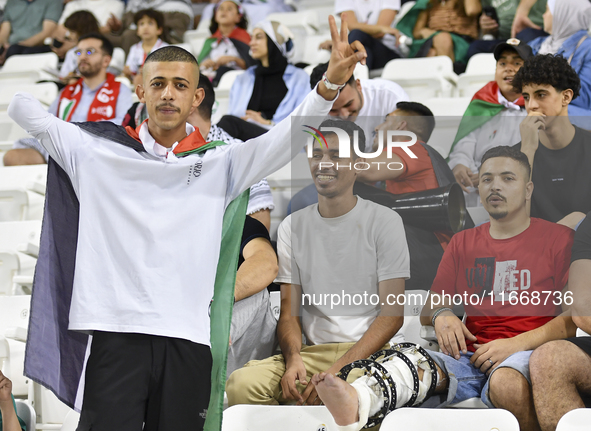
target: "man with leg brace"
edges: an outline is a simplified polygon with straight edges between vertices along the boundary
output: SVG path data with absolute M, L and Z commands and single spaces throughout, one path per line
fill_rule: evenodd
M 388 411 L 398 407 L 418 405 L 426 401 L 426 406 L 442 406 L 478 396 L 490 407 L 505 408 L 517 416 L 521 429 L 534 430 L 539 429 L 533 406 L 528 364 L 531 351 L 547 341 L 565 338 L 574 334 L 575 327 L 570 316 L 561 315 L 562 293 L 567 280 L 573 233 L 569 228 L 528 216 L 526 207 L 533 191 L 528 160 L 524 154 L 509 147 L 495 147 L 483 155 L 479 176 L 479 196 L 491 219 L 490 223 L 455 234 L 445 252 L 421 318 L 422 324 L 434 326 L 442 352 L 427 352 L 415 346 L 403 344 L 363 362 L 346 367 L 340 373 L 346 377 L 350 367 L 365 368 L 370 371 L 351 385 L 329 373 L 316 374 L 312 380 L 321 399 L 331 412 L 342 431 L 358 430 L 367 425 L 378 424 Z M 459 297 L 468 316 L 464 324 L 449 308 Z M 444 400 L 429 397 L 438 393 Z

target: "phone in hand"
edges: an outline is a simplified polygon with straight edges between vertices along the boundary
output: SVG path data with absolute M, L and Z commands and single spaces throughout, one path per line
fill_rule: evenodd
M 496 8 L 492 6 L 485 6 L 484 8 L 483 6 L 483 11 L 482 13 L 491 18 L 497 22 L 498 25 L 499 23 L 499 21 L 497 13 Z

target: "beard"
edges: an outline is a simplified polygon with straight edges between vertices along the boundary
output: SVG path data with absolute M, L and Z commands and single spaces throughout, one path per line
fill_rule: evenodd
M 82 69 L 78 68 L 79 72 L 80 75 L 85 78 L 92 78 L 98 75 L 101 69 L 100 65 L 93 66 L 92 64 L 88 64 Z
M 496 220 L 499 220 L 507 216 L 508 215 L 508 211 L 506 210 L 502 210 L 504 211 L 493 212 L 489 212 L 490 217 L 491 217 Z

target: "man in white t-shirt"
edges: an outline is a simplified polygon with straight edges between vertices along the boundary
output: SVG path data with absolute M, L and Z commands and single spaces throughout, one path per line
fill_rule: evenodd
M 407 94 L 402 87 L 394 82 L 382 79 L 356 79 L 352 76 L 345 87 L 341 91 L 330 112 L 330 116 L 336 116 L 357 122 L 364 131 L 366 138 L 366 146 L 365 151 L 370 152 L 376 127 L 381 124 L 387 114 L 394 111 L 398 102 L 410 100 Z M 320 81 L 327 68 L 327 63 L 315 67 L 311 74 L 310 82 L 312 89 Z
M 398 214 L 388 208 L 353 195 L 353 187 L 357 175 L 355 165 L 365 163 L 352 149 L 350 157 L 339 157 L 339 139 L 334 132 L 323 132 L 325 140 L 322 146 L 315 141 L 309 167 L 319 195 L 319 202 L 289 215 L 279 227 L 277 244 L 279 271 L 276 282 L 281 284 L 281 311 L 277 331 L 282 354 L 259 361 L 253 361 L 231 374 L 226 386 L 229 404 L 272 404 L 295 401 L 299 404 L 320 404 L 314 387 L 307 382 L 319 370 L 335 373 L 352 361 L 367 358 L 392 340 L 397 343 L 403 340 L 402 334 L 397 334 L 403 323 L 403 307 L 391 299 L 404 294 L 405 279 L 410 276 L 410 260 L 402 220 Z M 342 129 L 353 143 L 354 130 L 359 132 L 359 141 L 364 140 L 363 131 L 354 122 L 338 119 L 323 121 L 320 128 L 331 127 Z M 302 333 L 307 341 L 302 347 Z
M 67 123 L 46 112 L 31 95 L 16 93 L 7 112 L 18 124 L 40 140 L 51 156 L 41 245 L 37 266 L 25 365 L 28 375 L 50 387 L 70 406 L 81 399 L 78 390 L 85 390 L 78 430 L 125 431 L 160 429 L 202 430 L 207 419 L 209 429 L 221 429 L 221 383 L 224 378 L 236 264 L 246 202 L 244 189 L 288 163 L 301 149 L 290 141 L 291 117 L 266 134 L 243 144 L 206 143 L 199 131 L 185 121 L 203 100 L 203 92 L 198 86 L 199 67 L 194 57 L 182 48 L 171 46 L 150 53 L 143 67 L 144 84 L 135 90 L 141 102 L 146 103 L 150 118 L 137 129 L 123 129 L 109 122 Z M 340 89 L 353 72 L 356 63 L 366 58 L 362 44 L 348 44 L 330 17 L 333 48 L 327 81 L 308 94 L 293 116 L 325 117 Z M 90 331 L 93 335 L 83 386 L 80 381 Z M 211 389 L 213 407 L 208 409 Z

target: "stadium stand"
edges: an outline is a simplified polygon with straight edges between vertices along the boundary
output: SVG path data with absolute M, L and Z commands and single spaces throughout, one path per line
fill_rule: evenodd
M 31 283 L 38 250 L 47 166 L 1 167 L 1 157 L 14 141 L 29 135 L 8 117 L 5 112 L 12 97 L 18 91 L 30 92 L 47 107 L 57 97 L 58 87 L 52 82 L 41 82 L 51 78 L 43 69 L 58 69 L 58 57 L 52 53 L 11 56 L 0 70 L 0 369 L 11 376 L 19 414 L 31 429 L 76 430 L 79 414 L 68 408 L 47 390 L 23 377 L 24 344 L 28 322 Z M 436 118 L 436 127 L 428 143 L 444 157 L 448 155 L 462 116 L 474 93 L 494 78 L 494 59 L 492 54 L 477 54 L 469 60 L 465 73 L 455 75 L 451 58 L 443 56 L 424 58 L 404 58 L 392 60 L 380 71 L 370 74 L 366 66 L 358 65 L 354 76 L 359 79 L 379 77 L 397 82 L 408 94 L 411 100 L 423 103 L 432 110 Z M 467 431 L 517 431 L 519 427 L 514 416 L 506 410 L 487 409 L 474 398 L 449 409 L 432 410 L 403 408 L 390 413 L 383 422 L 381 430 L 450 430 L 460 427 Z M 222 431 L 275 430 L 279 423 L 284 431 L 311 429 L 335 429 L 333 418 L 325 407 L 261 406 L 233 406 L 225 411 Z M 292 3 L 298 11 L 270 14 L 268 18 L 286 24 L 294 35 L 296 49 L 292 62 L 310 64 L 305 69 L 308 73 L 316 64 L 328 61 L 331 53 L 317 49 L 318 45 L 329 38 L 327 18 L 334 8 L 334 0 L 301 0 Z M 271 214 L 270 238 L 275 239 L 278 226 L 287 214 L 287 206 L 294 194 L 312 182 L 305 153 L 300 153 L 291 163 L 267 177 L 276 207 Z M 439 348 L 432 338 L 423 339 L 418 317 L 422 308 L 406 305 L 403 330 L 407 339 L 429 349 Z M 214 124 L 228 111 L 229 95 L 233 80 L 244 71 L 230 71 L 224 75 L 215 91 L 217 101 L 212 118 Z M 209 19 L 203 19 L 195 30 L 185 31 L 182 47 L 195 55 L 199 54 L 206 38 L 210 36 Z M 587 429 L 591 416 L 590 409 L 578 409 L 565 414 L 555 431 L 575 431 Z M 121 72 L 125 63 L 125 51 L 116 47 L 110 67 Z M 467 209 L 477 225 L 488 220 L 488 213 L 480 207 Z M 280 300 L 278 292 L 270 296 L 278 314 Z M 415 3 L 405 1 L 396 21 Z M 119 76 L 119 81 L 132 88 L 132 83 Z M 427 291 L 416 291 L 424 297 Z

